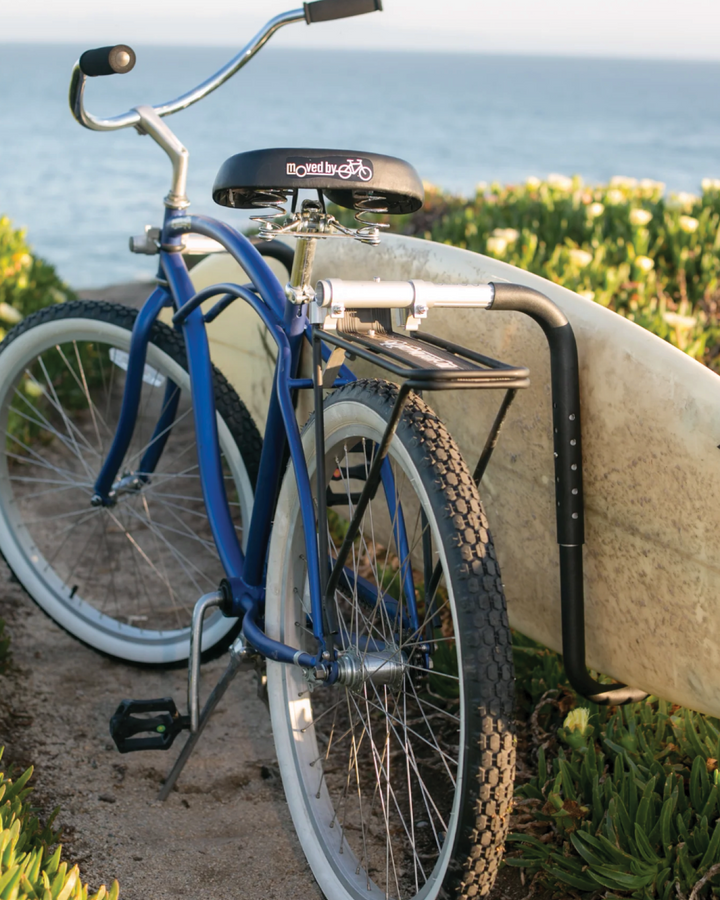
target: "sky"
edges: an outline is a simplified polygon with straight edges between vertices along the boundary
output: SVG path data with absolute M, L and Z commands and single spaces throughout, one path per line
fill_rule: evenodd
M 404 51 L 431 50 L 496 53 L 704 60 L 720 60 L 720 2 L 713 0 L 501 0 L 384 0 L 384 12 L 336 22 L 294 25 L 282 30 L 272 41 L 278 45 L 394 49 Z M 0 42 L 57 42 L 100 46 L 114 43 L 242 46 L 270 17 L 301 5 L 294 0 L 147 0 L 2 0 Z

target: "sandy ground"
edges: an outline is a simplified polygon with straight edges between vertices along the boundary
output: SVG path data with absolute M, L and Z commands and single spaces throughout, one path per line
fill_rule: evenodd
M 240 673 L 225 695 L 172 795 L 162 804 L 155 797 L 185 738 L 180 737 L 172 750 L 119 755 L 109 736 L 108 722 L 120 699 L 172 696 L 185 711 L 186 670 L 159 671 L 135 668 L 103 657 L 66 634 L 32 603 L 0 562 L 0 615 L 6 620 L 12 639 L 13 666 L 2 679 L 0 697 L 0 742 L 6 746 L 6 761 L 35 766 L 35 801 L 46 811 L 58 805 L 67 858 L 80 863 L 84 879 L 94 888 L 118 878 L 123 900 L 165 900 L 182 897 L 210 900 L 284 898 L 322 900 L 296 838 L 280 782 L 267 709 L 257 697 L 254 674 Z M 81 292 L 85 296 L 140 304 L 148 288 L 135 284 L 104 291 Z M 517 870 L 505 870 L 489 900 L 507 900 L 527 894 L 517 881 Z M 222 659 L 203 667 L 203 700 L 226 665 Z
M 13 668 L 3 679 L 2 728 L 7 760 L 36 765 L 36 798 L 46 810 L 61 805 L 60 824 L 64 826 L 68 857 L 80 863 L 84 878 L 94 887 L 118 877 L 124 900 L 163 900 L 179 897 L 256 900 L 273 897 L 321 898 L 297 842 L 279 779 L 267 708 L 257 699 L 254 674 L 242 672 L 230 687 L 170 798 L 162 804 L 155 797 L 183 742 L 183 735 L 169 752 L 157 751 L 120 755 L 109 737 L 108 720 L 122 698 L 172 696 L 185 709 L 185 670 L 159 671 L 138 669 L 105 658 L 77 642 L 48 619 L 9 578 L 2 565 L 0 613 L 6 619 L 12 638 Z M 221 659 L 202 668 L 208 690 L 225 667 Z

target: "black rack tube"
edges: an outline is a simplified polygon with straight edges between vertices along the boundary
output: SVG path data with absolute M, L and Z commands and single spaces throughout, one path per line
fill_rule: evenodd
M 494 285 L 494 299 L 490 309 L 522 312 L 532 318 L 542 329 L 548 342 L 550 353 L 556 500 L 557 539 L 559 544 L 563 659 L 569 681 L 577 692 L 596 703 L 617 705 L 641 700 L 648 696 L 646 692 L 619 684 L 606 685 L 596 681 L 588 674 L 585 655 L 584 589 L 582 555 L 584 539 L 584 515 L 578 353 L 572 327 L 560 309 L 540 292 L 523 286 L 500 283 Z

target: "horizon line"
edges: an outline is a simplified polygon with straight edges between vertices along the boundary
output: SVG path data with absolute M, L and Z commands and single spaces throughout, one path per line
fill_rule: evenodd
M 492 51 L 461 48 L 445 49 L 399 46 L 386 46 L 370 48 L 313 46 L 276 43 L 264 50 L 274 52 L 324 53 L 389 54 L 447 56 L 478 56 L 492 58 L 505 57 L 551 60 L 570 60 L 600 62 L 672 63 L 681 64 L 720 64 L 720 52 L 715 56 L 686 57 L 680 56 L 642 55 L 635 56 L 622 53 L 614 54 L 605 50 L 573 53 L 496 49 Z M 238 54 L 242 48 L 237 45 L 208 42 L 199 43 L 140 41 L 132 40 L 133 47 L 179 49 L 224 49 Z M 4 39 L 0 36 L 0 46 L 39 46 L 74 47 L 81 41 L 55 40 L 51 38 L 19 39 Z

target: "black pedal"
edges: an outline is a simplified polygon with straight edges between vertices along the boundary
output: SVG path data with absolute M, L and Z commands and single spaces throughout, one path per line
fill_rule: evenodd
M 174 702 L 170 697 L 150 700 L 123 700 L 110 720 L 110 733 L 120 753 L 144 750 L 166 750 L 171 747 L 176 736 L 182 731 L 190 728 L 190 717 L 180 715 Z M 147 737 L 137 737 L 144 732 L 152 732 Z M 153 714 L 137 717 L 136 713 Z

